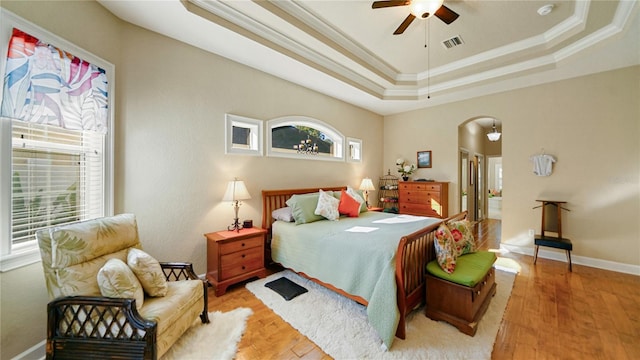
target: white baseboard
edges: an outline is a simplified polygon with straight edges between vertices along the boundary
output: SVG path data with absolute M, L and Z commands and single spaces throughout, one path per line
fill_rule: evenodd
M 573 264 L 577 264 L 596 268 L 640 276 L 640 266 L 636 265 L 622 263 L 574 255 L 572 254 L 571 258 Z M 538 257 L 548 259 L 567 262 L 565 251 L 557 251 L 549 250 L 539 247 Z M 506 249 L 511 252 L 532 256 L 534 255 L 534 248 L 501 243 L 501 247 Z
M 45 347 L 46 345 L 46 340 L 42 340 L 42 341 L 12 358 L 11 360 L 41 360 L 45 359 L 46 355 Z

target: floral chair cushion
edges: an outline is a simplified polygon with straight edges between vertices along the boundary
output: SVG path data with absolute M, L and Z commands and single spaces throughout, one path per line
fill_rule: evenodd
M 127 257 L 127 264 L 138 279 L 144 290 L 148 295 L 154 297 L 159 296 L 161 297 L 166 295 L 168 288 L 166 278 L 158 261 L 147 253 L 139 249 L 130 248 Z

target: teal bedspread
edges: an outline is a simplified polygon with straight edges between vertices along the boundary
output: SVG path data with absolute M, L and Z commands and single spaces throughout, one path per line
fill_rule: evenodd
M 393 341 L 399 318 L 395 277 L 395 256 L 400 238 L 441 220 L 436 218 L 418 217 L 410 217 L 411 221 L 396 223 L 379 223 L 380 220 L 387 221 L 395 219 L 398 215 L 371 211 L 362 213 L 358 218 L 341 217 L 339 221 L 324 220 L 302 225 L 278 221 L 272 225 L 272 259 L 283 266 L 330 284 L 350 294 L 359 296 L 368 301 L 367 313 L 370 324 L 378 333 L 384 345 L 389 349 Z M 350 232 L 354 227 L 377 228 L 369 232 Z

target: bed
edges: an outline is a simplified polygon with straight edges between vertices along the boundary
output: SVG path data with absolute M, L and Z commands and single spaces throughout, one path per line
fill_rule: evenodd
M 369 211 L 363 212 L 356 218 L 341 217 L 339 221 L 322 220 L 302 225 L 274 220 L 272 216 L 273 211 L 287 206 L 286 201 L 295 195 L 319 192 L 319 188 L 262 190 L 263 206 L 262 227 L 268 230 L 270 254 L 273 261 L 366 306 L 369 322 L 378 333 L 385 348 L 390 348 L 395 336 L 405 339 L 405 317 L 411 310 L 423 303 L 425 291 L 425 267 L 427 262 L 435 258 L 433 246 L 434 232 L 443 219 L 408 216 Z M 326 187 L 321 190 L 339 192 L 346 187 Z M 463 213 L 450 218 L 461 218 L 467 214 Z

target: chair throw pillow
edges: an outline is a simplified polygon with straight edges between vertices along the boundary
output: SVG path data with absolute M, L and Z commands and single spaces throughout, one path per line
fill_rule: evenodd
M 476 243 L 471 230 L 471 223 L 467 220 L 462 220 L 449 223 L 448 226 L 452 235 L 454 241 L 453 242 L 455 249 L 456 253 L 456 257 L 466 254 L 476 252 Z
M 340 214 L 348 215 L 346 216 L 351 217 L 357 217 L 359 216 L 361 204 L 357 200 L 352 197 L 344 190 L 342 190 L 338 209 Z
M 320 215 L 329 220 L 334 221 L 339 220 L 340 214 L 338 208 L 339 204 L 339 200 L 329 193 L 322 190 L 319 190 L 320 195 L 319 196 L 316 208 L 314 214 Z
M 447 225 L 441 224 L 436 231 L 435 236 L 434 247 L 438 264 L 442 270 L 450 274 L 454 272 L 456 264 L 456 255 L 453 243 L 453 237 Z
M 144 293 L 140 283 L 130 268 L 120 259 L 113 258 L 107 261 L 99 271 L 97 275 L 97 280 L 102 296 L 116 298 L 132 298 L 136 300 L 136 308 L 139 309 L 142 307 L 144 299 Z
M 158 261 L 147 253 L 139 249 L 131 248 L 128 253 L 127 260 L 127 264 L 131 269 L 138 279 L 143 289 L 149 296 L 156 297 L 161 297 L 167 295 L 168 287 L 166 278 Z

